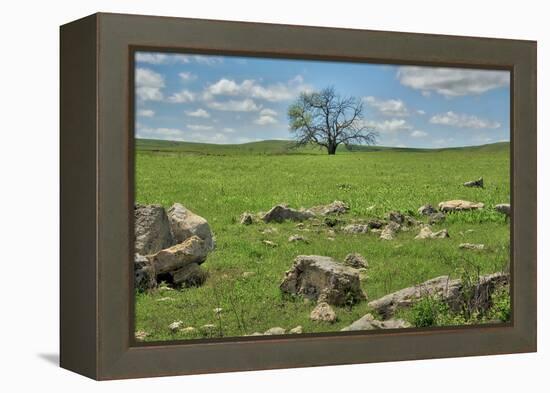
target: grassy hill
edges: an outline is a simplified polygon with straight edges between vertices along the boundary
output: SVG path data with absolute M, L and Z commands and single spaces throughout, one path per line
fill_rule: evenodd
M 255 154 L 270 155 L 293 154 L 327 154 L 324 150 L 314 146 L 295 148 L 292 141 L 284 140 L 268 140 L 239 144 L 213 144 L 175 141 L 144 139 L 136 139 L 136 150 L 143 152 L 153 152 L 182 153 L 208 155 L 230 155 Z M 377 146 L 353 146 L 352 151 L 348 151 L 344 146 L 339 146 L 338 153 L 371 152 L 383 151 L 386 152 L 392 151 L 401 152 L 430 152 L 454 150 L 459 151 L 481 151 L 494 152 L 503 151 L 509 149 L 509 142 L 501 142 L 486 145 L 452 148 L 433 149 L 421 148 L 404 148 Z

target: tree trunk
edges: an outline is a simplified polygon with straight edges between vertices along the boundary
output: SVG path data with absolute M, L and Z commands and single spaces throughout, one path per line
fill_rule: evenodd
M 328 154 L 331 155 L 335 155 L 337 147 L 337 145 L 334 145 L 330 144 L 327 148 Z

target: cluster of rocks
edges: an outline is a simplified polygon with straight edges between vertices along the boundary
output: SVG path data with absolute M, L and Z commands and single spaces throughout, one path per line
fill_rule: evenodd
M 206 280 L 206 274 L 200 266 L 206 259 L 208 254 L 215 248 L 215 239 L 208 223 L 204 218 L 197 215 L 179 203 L 176 203 L 166 211 L 161 205 L 136 205 L 134 209 L 135 231 L 134 285 L 137 290 L 143 291 L 155 288 L 160 282 L 164 281 L 173 286 L 199 286 Z
M 320 205 L 312 207 L 308 209 L 294 209 L 285 204 L 279 204 L 272 207 L 268 212 L 255 214 L 248 212 L 244 212 L 240 217 L 240 223 L 244 225 L 249 225 L 258 220 L 268 223 L 274 222 L 279 223 L 286 221 L 294 221 L 301 222 L 316 217 L 337 214 L 344 214 L 350 209 L 343 201 L 334 201 L 327 205 Z

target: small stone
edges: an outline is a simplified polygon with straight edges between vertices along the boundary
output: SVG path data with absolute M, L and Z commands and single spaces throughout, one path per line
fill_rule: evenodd
M 356 234 L 367 233 L 369 229 L 368 225 L 364 224 L 351 224 L 346 226 L 341 230 L 344 232 L 350 234 Z
M 218 308 L 214 308 L 213 310 L 216 315 L 220 315 L 222 313 L 223 309 L 219 307 Z
M 405 216 L 401 213 L 398 211 L 392 211 L 387 214 L 387 218 L 388 220 L 398 224 L 403 224 L 405 221 Z
M 385 221 L 378 219 L 372 219 L 367 222 L 367 227 L 368 225 L 369 229 L 381 229 L 386 223 Z
M 390 329 L 408 328 L 412 326 L 407 322 L 401 319 L 390 319 L 382 321 L 376 319 L 370 314 L 366 314 L 361 318 L 345 328 L 341 329 L 341 331 L 352 331 L 367 330 Z
M 270 222 L 276 222 L 280 223 L 287 220 L 296 221 L 303 221 L 308 219 L 314 217 L 314 213 L 307 211 L 300 211 L 290 208 L 285 205 L 280 204 L 273 207 L 270 211 L 263 215 L 262 220 L 267 223 Z
M 351 253 L 346 256 L 344 260 L 344 264 L 357 269 L 362 268 L 367 268 L 368 266 L 368 262 L 361 254 L 355 253 Z
M 294 328 L 293 328 L 288 332 L 291 334 L 302 334 L 303 330 L 303 329 L 301 325 L 299 325 Z
M 429 226 L 423 226 L 418 235 L 414 238 L 417 239 L 437 239 L 448 238 L 449 236 L 447 229 L 443 229 L 439 231 L 435 232 L 433 232 Z
M 174 301 L 175 299 L 171 297 L 163 297 L 155 300 L 158 302 L 161 302 Z
M 462 243 L 460 244 L 459 245 L 459 249 L 476 250 L 484 250 L 485 246 L 484 244 L 463 243 Z
M 309 241 L 305 237 L 300 235 L 294 234 L 288 238 L 288 241 L 292 243 L 293 242 L 297 242 L 301 241 L 306 243 Z
M 200 330 L 203 332 L 209 333 L 210 332 L 216 328 L 216 325 L 212 324 L 206 324 L 201 326 Z
M 280 327 L 273 327 L 264 332 L 264 335 L 281 335 L 285 334 L 285 329 L 284 329 Z
M 188 327 L 186 327 L 180 330 L 181 333 L 186 334 L 192 334 L 196 332 L 197 331 L 194 327 L 190 326 Z
M 180 321 L 176 321 L 170 324 L 169 327 L 170 331 L 174 332 L 178 331 L 183 323 L 181 320 Z
M 327 322 L 331 323 L 335 322 L 337 318 L 335 312 L 329 304 L 325 302 L 320 302 L 312 311 L 310 314 L 310 319 L 316 321 Z
M 253 215 L 247 212 L 245 212 L 241 214 L 240 219 L 240 224 L 245 225 L 251 225 L 253 222 Z
M 341 201 L 334 201 L 327 205 L 322 205 L 313 207 L 307 210 L 311 213 L 323 216 L 331 214 L 342 214 L 346 213 L 349 209 L 348 205 Z
M 268 227 L 261 231 L 261 233 L 266 234 L 270 234 L 277 233 L 278 231 L 277 229 L 272 227 Z
M 249 335 L 251 336 L 262 336 L 265 334 L 258 332 L 253 332 L 253 333 Z
M 277 247 L 278 245 L 278 244 L 272 241 L 268 240 L 263 240 L 262 243 L 270 247 Z
M 505 215 L 507 220 L 510 218 L 511 214 L 511 208 L 510 204 L 506 204 L 504 203 L 502 204 L 498 204 L 494 207 L 496 211 Z
M 247 272 L 243 272 L 242 275 L 243 278 L 247 278 L 251 277 L 255 275 L 255 272 L 251 271 L 245 271 Z
M 426 215 L 428 216 L 432 214 L 436 213 L 436 209 L 430 204 L 428 204 L 421 206 L 418 210 L 418 214 L 421 215 Z
M 134 335 L 136 340 L 139 341 L 144 341 L 145 339 L 149 334 L 147 332 L 143 331 L 139 330 L 141 331 L 136 331 Z
M 483 188 L 484 186 L 484 184 L 483 177 L 480 177 L 479 179 L 471 181 L 465 182 L 463 185 L 466 187 L 476 187 Z

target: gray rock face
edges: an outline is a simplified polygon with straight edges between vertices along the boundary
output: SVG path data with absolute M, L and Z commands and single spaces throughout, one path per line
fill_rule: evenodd
M 323 301 L 333 305 L 343 305 L 360 301 L 367 298 L 361 288 L 358 270 L 345 266 L 329 257 L 312 255 L 308 256 L 301 255 L 296 258 L 292 267 L 286 274 L 280 286 L 281 291 L 285 293 L 301 295 L 309 299 Z
M 306 237 L 300 235 L 294 234 L 295 235 L 291 235 L 288 239 L 288 241 L 292 243 L 293 242 L 303 242 L 307 243 L 308 241 Z
M 353 234 L 366 233 L 368 232 L 369 228 L 368 224 L 351 224 L 342 228 L 342 231 L 349 234 Z
M 155 271 L 153 266 L 147 258 L 141 255 L 136 253 L 134 260 L 134 288 L 139 291 L 147 291 L 153 289 L 157 286 L 156 277 Z
M 377 312 L 385 319 L 391 318 L 396 310 L 409 307 L 424 296 L 436 296 L 448 303 L 452 310 L 458 311 L 465 301 L 481 310 L 487 310 L 491 304 L 491 295 L 497 287 L 508 284 L 509 280 L 509 275 L 505 273 L 495 273 L 479 277 L 478 283 L 473 288 L 470 298 L 464 300 L 463 291 L 463 285 L 461 279 L 451 279 L 447 276 L 441 276 L 427 281 L 421 284 L 403 289 L 385 296 L 379 299 L 372 301 L 368 304 L 373 310 Z
M 240 224 L 245 225 L 251 225 L 253 222 L 253 215 L 249 213 L 245 212 L 241 214 L 240 219 Z
M 385 221 L 378 219 L 372 219 L 367 222 L 369 229 L 381 229 L 386 223 Z
M 322 205 L 313 207 L 308 210 L 314 214 L 324 216 L 332 214 L 342 214 L 346 213 L 349 209 L 348 205 L 341 201 L 336 200 L 331 203 L 327 205 Z
M 358 320 L 354 322 L 350 325 L 340 330 L 343 331 L 353 331 L 368 330 L 389 329 L 393 329 L 408 328 L 412 326 L 409 323 L 401 319 L 390 319 L 383 321 L 377 320 L 370 314 L 366 314 Z
M 466 187 L 474 187 L 483 188 L 484 186 L 484 184 L 483 177 L 480 177 L 479 179 L 471 181 L 465 182 L 463 185 Z
M 135 252 L 144 255 L 152 254 L 172 245 L 173 241 L 167 216 L 164 208 L 160 205 L 141 205 L 137 204 L 134 209 L 135 229 Z
M 429 216 L 428 223 L 431 225 L 439 224 L 445 221 L 446 217 L 446 216 L 444 213 L 440 212 L 435 212 L 437 213 L 434 213 Z
M 385 240 L 393 240 L 400 229 L 400 225 L 393 221 L 390 221 L 384 228 L 381 233 L 380 235 L 380 239 Z
M 287 220 L 296 221 L 304 221 L 315 216 L 313 213 L 308 211 L 301 211 L 294 209 L 288 207 L 284 205 L 276 205 L 262 217 L 262 220 L 267 223 L 272 222 L 276 222 L 280 223 Z
M 208 251 L 205 241 L 197 236 L 192 236 L 183 242 L 158 252 L 150 257 L 150 260 L 157 274 L 170 273 L 185 267 L 186 266 L 193 263 L 198 264 L 202 263 L 206 258 Z
M 423 215 L 429 216 L 430 215 L 436 213 L 436 209 L 431 205 L 429 204 L 428 204 L 421 206 L 418 210 L 418 214 Z
M 505 203 L 501 204 L 498 204 L 494 207 L 496 211 L 505 215 L 506 215 L 506 218 L 509 219 L 511 215 L 511 208 L 510 204 L 506 204 Z
M 346 256 L 344 260 L 344 264 L 353 268 L 358 269 L 363 268 L 367 268 L 368 266 L 368 262 L 361 254 L 355 253 L 351 253 Z
M 204 241 L 206 247 L 209 251 L 215 249 L 215 243 L 213 235 L 207 220 L 197 215 L 179 203 L 175 203 L 167 212 L 174 243 L 181 243 L 193 236 L 197 236 Z
M 445 212 L 458 211 L 462 211 L 482 209 L 484 206 L 484 204 L 480 202 L 477 203 L 464 200 L 449 200 L 451 201 L 446 201 L 439 203 L 438 207 L 440 211 Z
M 439 239 L 448 238 L 449 236 L 447 229 L 443 229 L 439 231 L 435 232 L 433 232 L 429 226 L 426 226 L 422 227 L 419 233 L 415 238 L 416 239 Z
M 334 323 L 337 319 L 336 314 L 332 308 L 328 303 L 324 302 L 319 302 L 310 314 L 310 319 L 314 321 Z

